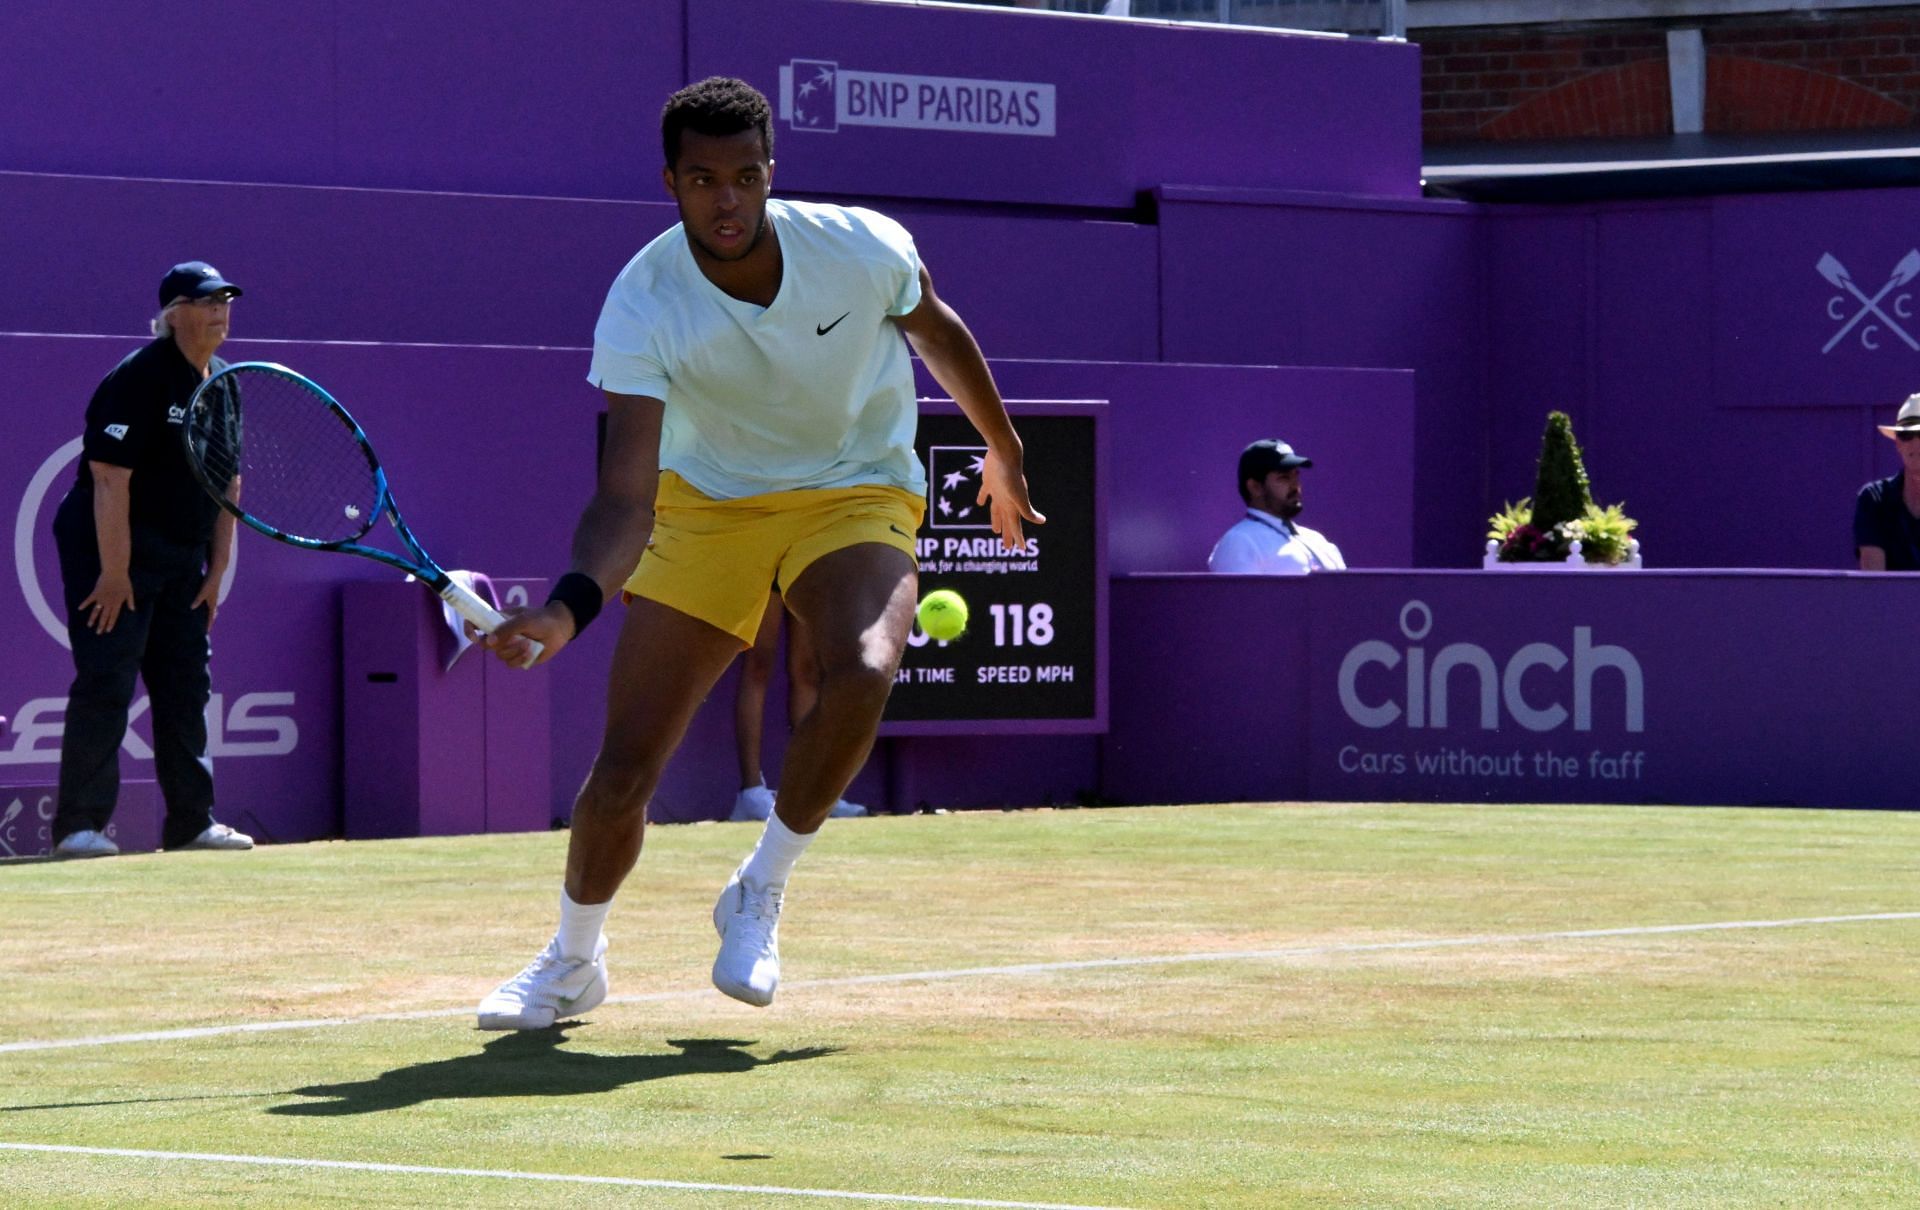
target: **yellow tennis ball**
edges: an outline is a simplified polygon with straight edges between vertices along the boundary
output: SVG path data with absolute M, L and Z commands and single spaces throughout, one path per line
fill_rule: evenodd
M 956 639 L 964 633 L 968 620 L 968 607 L 963 598 L 955 591 L 948 589 L 939 589 L 928 593 L 919 604 L 916 615 L 921 631 L 933 639 L 947 641 Z

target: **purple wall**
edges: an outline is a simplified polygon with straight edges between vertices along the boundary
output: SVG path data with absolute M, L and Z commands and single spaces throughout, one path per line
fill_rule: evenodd
M 1414 490 L 1422 505 L 1415 518 L 1414 561 L 1423 565 L 1465 565 L 1479 558 L 1488 422 L 1485 319 L 1480 305 L 1486 286 L 1481 214 L 1472 207 L 1450 202 L 1349 203 L 1243 191 L 1169 190 L 1162 196 L 1160 253 L 1163 300 L 1163 358 L 1174 360 L 1413 369 L 1416 383 Z M 1361 412 L 1348 418 L 1357 432 L 1388 438 L 1382 418 Z
M 1099 397 L 1111 400 L 1109 440 L 1116 469 L 1107 505 L 1115 571 L 1200 568 L 1216 536 L 1240 513 L 1228 468 L 1248 435 L 1284 430 L 1319 462 L 1308 479 L 1309 518 L 1320 520 L 1357 566 L 1403 564 L 1411 547 L 1412 383 L 1407 373 L 1111 363 L 1008 361 L 996 363 L 1002 387 L 1015 398 Z M 480 568 L 497 577 L 549 576 L 564 562 L 571 526 L 588 493 L 598 396 L 581 380 L 581 350 L 348 344 L 236 339 L 223 351 L 232 358 L 283 360 L 325 384 L 354 412 L 381 451 L 401 507 L 431 553 L 446 566 Z M 218 761 L 223 802 L 246 803 L 269 835 L 288 840 L 336 831 L 340 766 L 340 583 L 391 575 L 362 559 L 309 555 L 243 534 L 236 586 L 216 629 L 215 687 L 225 695 L 292 693 L 297 749 L 270 759 L 238 756 Z M 1000 760 L 982 761 L 973 741 L 890 739 L 854 788 L 853 797 L 874 803 L 975 805 L 1096 792 L 1096 741 L 1021 738 L 993 741 Z M 17 501 L 76 432 L 85 394 L 136 337 L 0 337 L 0 375 L 18 400 L 36 401 L 31 435 L 0 450 L 0 483 L 17 485 Z M 599 626 L 552 668 L 552 806 L 564 810 L 592 758 L 601 730 L 607 667 L 616 626 Z M 700 818 L 728 806 L 735 783 L 730 676 L 698 719 L 659 793 L 659 818 Z M 36 621 L 25 591 L 0 594 L 0 620 L 31 639 L 4 679 L 0 713 L 57 723 L 54 705 L 71 677 L 66 651 Z M 46 511 L 72 480 L 65 460 L 47 491 L 14 506 L 15 526 L 33 549 L 24 573 L 46 593 L 58 592 Z M 58 731 L 12 744 L 38 775 L 53 776 Z M 765 762 L 771 775 L 782 753 L 778 682 Z M 289 647 L 288 629 L 325 638 Z M 280 789 L 282 776 L 301 778 L 299 793 Z
M 1049 362 L 996 359 L 994 369 L 1004 394 L 1015 399 L 1095 398 L 1111 402 L 1107 426 L 1113 472 L 1107 502 L 1111 572 L 1202 569 L 1214 540 L 1242 514 L 1230 469 L 1248 434 L 1272 433 L 1278 425 L 1317 461 L 1306 482 L 1307 519 L 1321 521 L 1353 565 L 1402 566 L 1411 550 L 1412 383 L 1407 373 L 1216 366 Z M 1029 801 L 1066 801 L 1098 791 L 1098 743 L 1090 739 L 1009 736 L 978 740 L 895 738 L 884 740 L 848 797 L 871 804 L 969 806 Z M 736 678 L 730 673 L 698 716 L 656 799 L 656 816 L 668 819 L 702 818 L 729 807 L 736 781 L 731 710 Z M 555 670 L 555 780 L 570 791 L 588 767 L 600 736 L 604 691 L 577 665 Z M 784 750 L 784 679 L 775 680 L 763 761 L 770 779 Z M 585 664 L 597 675 L 611 650 L 611 626 L 589 634 L 606 649 Z M 1348 419 L 1358 412 L 1378 422 L 1380 431 L 1356 429 Z M 1042 511 L 1048 507 L 1044 479 L 1032 484 Z M 922 388 L 938 393 L 922 369 Z
M 800 113 L 779 112 L 779 181 L 785 190 L 1131 208 L 1139 193 L 1169 182 L 1244 185 L 1408 197 L 1418 191 L 1417 49 L 1410 45 L 1125 22 L 1091 22 L 1048 15 L 885 4 L 852 5 L 804 0 L 736 0 L 688 7 L 688 75 L 741 74 L 779 101 L 784 67 Z M 1051 118 L 1051 136 L 1026 119 L 983 123 L 997 135 L 901 124 L 952 121 L 947 104 L 981 88 L 1032 97 L 1027 117 Z M 1234 81 L 1230 88 L 1193 88 L 1204 79 Z M 808 99 L 797 95 L 810 82 L 824 85 Z M 831 107 L 817 100 L 830 88 L 836 96 Z
M 442 561 L 508 576 L 551 576 L 586 490 L 597 402 L 580 377 L 603 288 L 634 250 L 674 219 L 657 183 L 657 105 L 692 74 L 739 71 L 777 93 L 783 65 L 832 64 L 844 102 L 882 77 L 938 77 L 929 126 L 779 123 L 780 191 L 873 200 L 911 225 L 942 290 L 979 334 L 1009 397 L 1111 399 L 1110 565 L 1117 574 L 1194 570 L 1237 509 L 1224 469 L 1247 438 L 1279 434 L 1311 453 L 1306 515 L 1363 568 L 1472 566 L 1493 507 L 1529 492 L 1544 413 L 1572 411 L 1600 498 L 1629 505 L 1655 567 L 1844 567 L 1853 490 L 1895 463 L 1873 428 L 1920 381 L 1914 297 L 1897 281 L 1915 190 L 1493 209 L 1418 199 L 1417 50 L 1404 45 L 834 0 L 463 6 L 337 0 L 294 16 L 222 0 L 163 17 L 121 0 L 12 8 L 0 68 L 34 120 L 0 120 L 0 251 L 44 270 L 43 287 L 0 295 L 0 374 L 16 425 L 0 450 L 0 489 L 14 505 L 19 590 L 0 594 L 0 614 L 27 643 L 0 678 L 0 762 L 17 785 L 50 775 L 67 655 L 29 608 L 53 569 L 37 476 L 75 436 L 87 392 L 143 328 L 158 272 L 177 258 L 206 257 L 247 286 L 230 353 L 286 359 L 336 389 L 375 434 L 410 518 Z M 1134 581 L 1117 600 L 1110 739 L 888 740 L 852 792 L 866 801 L 947 805 L 1072 799 L 1108 789 L 1153 799 L 1219 792 L 1346 795 L 1355 784 L 1327 770 L 1326 651 L 1389 631 L 1413 581 L 1364 572 L 1337 582 Z M 333 833 L 340 823 L 339 583 L 387 572 L 249 541 L 216 640 L 223 811 L 280 839 Z M 1544 613 L 1559 644 L 1591 593 L 1624 594 L 1603 620 L 1652 654 L 1674 650 L 1650 619 L 1712 629 L 1687 594 L 1751 614 L 1743 639 L 1783 611 L 1835 610 L 1834 638 L 1773 644 L 1811 702 L 1825 701 L 1823 661 L 1907 590 L 1844 579 L 1721 580 L 1646 576 L 1435 579 L 1437 623 L 1492 651 Z M 1202 763 L 1163 755 L 1238 732 L 1187 703 L 1234 704 L 1219 688 L 1258 669 L 1264 685 L 1305 686 L 1316 731 L 1289 731 L 1231 765 L 1251 780 L 1225 788 Z M 1884 780 L 1770 731 L 1827 724 L 1776 709 L 1757 683 L 1726 708 L 1751 714 L 1722 734 L 1805 766 L 1776 776 L 1782 798 L 1882 803 Z M 553 799 L 564 805 L 591 755 L 614 626 L 601 626 L 553 670 Z M 715 815 L 733 788 L 727 681 L 661 791 L 665 817 Z M 986 80 L 1052 87 L 1052 136 L 959 130 L 936 109 Z M 1662 749 L 1661 792 L 1709 799 L 1749 784 L 1715 752 L 1674 740 Z M 1715 675 L 1663 654 L 1648 693 Z M 223 65 L 217 90 L 150 65 L 211 59 Z M 1476 788 L 1430 780 L 1373 789 L 1413 797 Z M 1826 347 L 1866 297 L 1883 309 Z M 1818 272 L 1825 255 L 1845 267 L 1860 296 Z M 1275 609 L 1310 625 L 1250 626 Z M 1639 801 L 1648 782 L 1602 789 Z
M 597 399 L 579 378 L 580 353 L 571 351 L 310 344 L 234 340 L 224 355 L 291 362 L 327 386 L 354 412 L 379 450 L 401 508 L 431 554 L 448 567 L 479 567 L 500 576 L 548 576 L 566 548 L 573 516 L 589 495 Z M 213 748 L 222 817 L 278 840 L 337 835 L 340 822 L 340 596 L 343 581 L 392 578 L 394 573 L 362 559 L 302 552 L 244 533 L 237 554 L 234 584 L 213 630 L 214 690 L 223 699 Z M 71 484 L 82 410 L 94 383 L 139 340 L 133 337 L 0 337 L 0 378 L 7 382 L 8 414 L 27 419 L 0 448 L 0 484 L 5 485 L 12 572 L 0 597 L 0 624 L 23 639 L 0 677 L 0 711 L 11 723 L 0 735 L 0 764 L 19 785 L 55 777 L 62 700 L 73 675 L 68 651 L 45 623 L 60 619 L 58 569 L 49 532 L 52 509 Z M 151 763 L 129 751 L 122 767 L 128 778 L 151 776 Z
M 539 4 L 462 4 L 456 9 L 422 0 L 340 0 L 291 6 L 211 0 L 176 10 L 112 0 L 20 0 L 8 7 L 8 36 L 0 41 L 0 73 L 14 98 L 31 98 L 32 120 L 0 121 L 0 167 L 39 172 L 624 197 L 643 196 L 657 178 L 659 100 L 681 84 L 681 0 L 630 0 L 619 5 L 570 0 Z
M 1920 196 L 1910 189 L 1714 198 L 1682 202 L 1494 210 L 1483 215 L 1490 251 L 1487 352 L 1493 404 L 1490 501 L 1530 494 L 1544 413 L 1556 406 L 1572 413 L 1598 498 L 1629 506 L 1652 566 L 1843 568 L 1854 565 L 1850 528 L 1854 494 L 1863 481 L 1899 470 L 1893 447 L 1872 426 L 1890 421 L 1900 401 L 1920 385 L 1920 354 L 1892 329 L 1897 324 L 1920 344 L 1920 290 L 1892 283 L 1896 269 L 1918 241 L 1903 232 Z M 1830 254 L 1868 300 L 1880 293 L 1885 319 L 1871 315 L 1830 346 L 1865 302 L 1823 278 L 1818 265 Z M 1791 483 L 1785 492 L 1755 482 L 1777 476 Z
M 1490 512 L 1531 492 L 1546 412 L 1569 411 L 1599 499 L 1628 505 L 1652 566 L 1842 568 L 1853 565 L 1849 526 L 1854 493 L 1864 480 L 1899 470 L 1892 446 L 1873 431 L 1920 382 L 1920 329 L 1920 289 L 1892 280 L 1916 241 L 1898 234 L 1920 196 L 1910 190 L 1794 194 L 1547 208 L 1372 201 L 1351 203 L 1254 192 L 1163 190 L 1160 243 L 1164 359 L 1409 368 L 1417 383 L 1414 566 L 1476 565 Z M 1783 500 L 1745 490 L 1758 468 L 1792 468 L 1793 491 Z M 1817 269 L 1825 255 L 1848 267 L 1860 296 L 1829 282 Z M 1880 310 L 1828 345 L 1882 288 Z
M 155 309 L 153 290 L 167 265 L 188 257 L 207 259 L 248 289 L 235 320 L 237 333 L 287 339 L 586 347 L 608 284 L 637 249 L 676 220 L 671 205 L 285 186 L 195 185 L 0 172 L 0 241 L 34 262 L 59 266 L 60 289 L 12 292 L 0 299 L 0 331 L 105 333 L 136 330 Z M 992 355 L 1147 360 L 1159 358 L 1154 229 L 1129 223 L 950 212 L 890 203 L 887 209 L 909 223 L 942 294 L 960 309 Z M 1059 291 L 1008 289 L 1008 272 L 1015 264 L 1075 287 Z
M 1324 531 L 1353 566 L 1398 567 L 1411 563 L 1416 513 L 1413 375 L 1403 372 L 1216 365 L 1099 363 L 995 359 L 994 370 L 1003 394 L 1016 399 L 1095 398 L 1112 403 L 1110 437 L 1114 467 L 1108 502 L 1111 572 L 1203 570 L 1213 543 L 1245 512 L 1232 480 L 1238 455 L 1248 440 L 1280 435 L 1316 462 L 1303 478 L 1304 522 Z M 919 377 L 924 394 L 941 394 L 922 367 Z
M 1898 684 L 1920 672 L 1920 656 L 1858 639 L 1920 606 L 1920 575 L 1645 571 L 1588 573 L 1366 572 L 1291 580 L 1166 576 L 1121 578 L 1113 588 L 1113 643 L 1135 657 L 1114 667 L 1112 728 L 1104 754 L 1104 790 L 1118 802 L 1295 800 L 1681 803 L 1909 808 L 1913 805 L 1911 776 L 1888 753 L 1899 750 L 1908 724 L 1859 685 Z M 1176 712 L 1152 706 L 1175 682 L 1189 686 Z M 1822 618 L 1821 627 L 1793 627 L 1788 642 L 1780 619 Z M 1298 619 L 1294 626 L 1248 626 L 1263 615 Z
M 12 96 L 32 98 L 33 120 L 0 124 L 0 167 L 28 171 L 630 198 L 651 196 L 658 178 L 658 105 L 678 85 L 711 73 L 744 76 L 778 99 L 780 67 L 798 59 L 833 64 L 852 81 L 875 74 L 955 81 L 928 109 L 921 129 L 845 124 L 830 133 L 779 122 L 785 191 L 1131 207 L 1138 192 L 1170 180 L 1405 195 L 1418 188 L 1418 50 L 1408 45 L 1130 23 L 1096 23 L 1037 14 L 806 0 L 642 0 L 616 5 L 570 0 L 544 4 L 468 3 L 455 10 L 427 0 L 333 0 L 325 5 L 271 6 L 216 0 L 177 13 L 115 0 L 28 0 L 10 7 L 0 69 Z M 969 106 L 1013 83 L 1050 89 L 1051 136 L 952 129 Z M 157 65 L 218 62 L 216 86 L 204 75 Z M 1194 90 L 1195 78 L 1234 79 L 1232 88 Z

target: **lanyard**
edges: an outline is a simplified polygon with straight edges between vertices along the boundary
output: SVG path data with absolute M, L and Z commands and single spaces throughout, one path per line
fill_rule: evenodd
M 1314 570 L 1325 570 L 1326 565 L 1315 550 L 1312 544 L 1298 530 L 1285 520 L 1258 510 L 1248 509 L 1247 517 L 1268 526 L 1288 538 L 1290 542 L 1298 542 L 1307 553 L 1309 565 Z

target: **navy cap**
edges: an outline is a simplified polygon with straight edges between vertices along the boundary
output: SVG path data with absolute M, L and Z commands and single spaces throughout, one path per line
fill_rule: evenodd
M 180 299 L 198 299 L 221 293 L 236 297 L 242 294 L 240 287 L 224 279 L 214 267 L 203 261 L 188 261 L 174 266 L 162 280 L 159 290 L 159 302 L 164 307 Z
M 1311 460 L 1296 453 L 1288 443 L 1274 439 L 1264 439 L 1252 443 L 1244 449 L 1239 459 L 1237 484 L 1243 486 L 1248 479 L 1263 480 L 1269 473 L 1313 466 Z

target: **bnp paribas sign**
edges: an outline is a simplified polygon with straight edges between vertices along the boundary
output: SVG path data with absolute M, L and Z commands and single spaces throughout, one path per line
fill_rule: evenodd
M 833 61 L 795 59 L 780 68 L 780 117 L 792 130 L 831 133 L 843 127 L 868 126 L 989 134 L 1052 137 L 1055 133 L 1056 100 L 1054 84 L 909 74 L 848 69 Z

